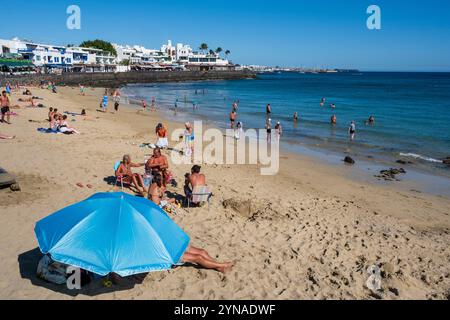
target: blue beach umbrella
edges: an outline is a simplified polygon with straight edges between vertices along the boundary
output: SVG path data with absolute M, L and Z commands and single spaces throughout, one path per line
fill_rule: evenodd
M 146 199 L 132 196 L 120 192 L 118 193 L 102 193 L 96 194 L 86 200 L 63 209 L 38 222 L 35 228 L 35 232 L 42 254 L 49 254 L 55 261 L 80 268 L 104 276 L 114 272 L 123 277 L 149 272 L 167 270 L 178 264 L 189 244 L 190 239 L 158 206 Z

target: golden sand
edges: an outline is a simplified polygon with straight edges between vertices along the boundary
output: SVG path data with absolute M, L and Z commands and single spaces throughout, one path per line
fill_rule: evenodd
M 166 123 L 170 131 L 183 125 L 162 118 L 158 113 L 137 114 L 136 109 L 122 107 L 118 114 L 96 112 L 104 90 L 88 88 L 86 96 L 80 96 L 78 88 L 60 88 L 58 94 L 33 88 L 33 94 L 46 98 L 42 102 L 48 107 L 55 107 L 62 111 L 80 112 L 83 108 L 87 110 L 90 119 L 69 122 L 82 134 L 70 136 L 37 133 L 37 127 L 46 127 L 47 109 L 14 109 L 19 115 L 12 118 L 13 125 L 0 124 L 0 133 L 17 136 L 16 140 L 0 141 L 0 166 L 17 175 L 23 192 L 0 191 L 0 298 L 5 299 L 324 299 L 429 299 L 447 299 L 450 293 L 450 202 L 447 198 L 398 190 L 394 187 L 370 184 L 348 178 L 350 168 L 326 165 L 308 157 L 289 154 L 282 154 L 280 173 L 276 176 L 260 176 L 258 166 L 203 165 L 203 170 L 215 194 L 210 208 L 180 209 L 173 218 L 191 237 L 194 245 L 205 248 L 220 260 L 237 260 L 237 265 L 230 274 L 223 275 L 216 272 L 187 267 L 151 274 L 138 280 L 129 278 L 122 284 L 109 289 L 97 284 L 90 285 L 77 294 L 36 279 L 35 273 L 39 255 L 33 229 L 36 222 L 57 210 L 86 198 L 94 193 L 118 190 L 104 180 L 114 175 L 113 164 L 129 153 L 136 162 L 141 162 L 152 150 L 139 148 L 142 142 L 155 142 L 154 128 L 158 122 Z M 383 291 L 376 296 L 364 286 L 368 278 L 367 267 L 377 263 L 383 270 Z M 172 192 L 182 194 L 184 175 L 191 166 L 171 166 L 179 184 L 179 188 L 168 188 Z M 76 187 L 76 183 L 91 184 L 93 189 Z M 16 93 L 13 97 L 13 106 L 20 96 Z

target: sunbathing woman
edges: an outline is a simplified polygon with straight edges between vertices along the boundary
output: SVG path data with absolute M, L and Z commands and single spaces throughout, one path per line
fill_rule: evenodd
M 210 256 L 207 251 L 191 246 L 189 246 L 183 256 L 181 260 L 182 263 L 191 263 L 196 264 L 204 268 L 209 269 L 213 269 L 218 271 L 222 273 L 226 273 L 234 267 L 235 263 L 233 262 L 220 263 Z
M 58 128 L 59 132 L 63 133 L 64 134 L 79 134 L 79 132 L 73 128 L 69 126 L 68 122 L 67 121 L 67 115 L 63 115 L 65 116 L 59 117 L 59 126 Z
M 131 162 L 131 158 L 129 155 L 125 155 L 122 162 L 116 172 L 116 177 L 123 177 L 123 181 L 128 184 L 133 184 L 134 186 L 143 197 L 147 191 L 145 188 L 142 176 L 138 174 L 134 174 L 130 168 L 135 168 L 144 166 L 144 163 L 140 164 L 135 164 Z
M 163 185 L 163 179 L 161 174 L 156 174 L 158 175 L 154 176 L 153 182 L 149 190 L 148 197 L 148 199 L 157 205 L 161 208 L 165 208 L 168 204 L 175 203 L 177 199 L 171 198 L 167 198 L 165 195 L 166 190 L 164 186 Z

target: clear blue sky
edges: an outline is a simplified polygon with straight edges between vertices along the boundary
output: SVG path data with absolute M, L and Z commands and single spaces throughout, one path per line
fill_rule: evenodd
M 84 40 L 98 38 L 123 44 L 138 44 L 157 49 L 170 38 L 174 43 L 180 42 L 190 44 L 196 48 L 203 42 L 214 48 L 218 46 L 232 51 L 231 59 L 236 63 L 290 66 L 357 68 L 362 70 L 399 71 L 450 71 L 450 0 L 419 1 L 415 0 L 271 0 L 225 0 L 221 1 L 201 0 L 192 1 L 188 0 L 129 0 L 123 1 L 91 0 L 29 0 L 25 1 L 9 0 L 1 3 L 0 38 L 8 38 L 16 36 L 39 42 L 63 45 L 70 43 L 78 44 Z M 371 31 L 366 28 L 366 8 L 372 4 L 380 5 L 382 12 L 382 31 Z M 66 7 L 71 4 L 80 5 L 82 12 L 82 29 L 74 31 L 66 29 Z

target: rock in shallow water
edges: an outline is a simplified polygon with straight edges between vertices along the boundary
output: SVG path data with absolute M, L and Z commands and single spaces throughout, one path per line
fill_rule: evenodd
M 384 179 L 386 181 L 395 181 L 393 180 L 399 181 L 396 177 L 397 175 L 402 174 L 406 174 L 406 171 L 402 168 L 398 169 L 392 168 L 388 170 L 384 170 L 380 171 L 380 175 L 374 176 L 380 179 Z
M 348 164 L 354 165 L 355 164 L 355 160 L 352 158 L 348 156 L 346 158 L 345 156 L 344 162 Z

